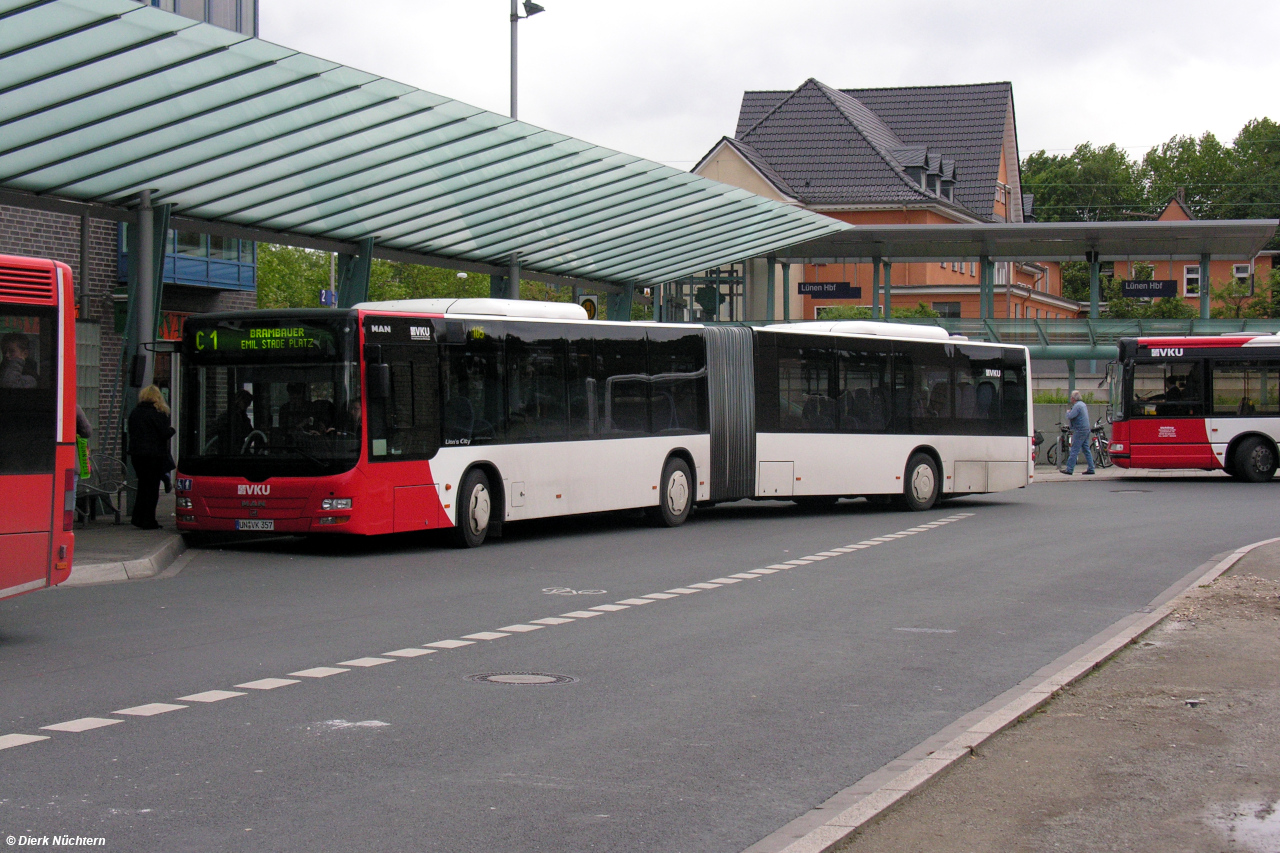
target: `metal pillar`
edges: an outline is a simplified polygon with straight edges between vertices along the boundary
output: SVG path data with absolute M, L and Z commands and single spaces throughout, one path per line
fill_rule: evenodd
M 76 290 L 78 311 L 78 318 L 87 320 L 89 315 L 88 278 L 89 274 L 90 242 L 90 218 L 86 215 L 80 217 L 80 256 Z
M 337 264 L 337 308 L 349 308 L 357 304 L 368 300 L 369 283 L 374 243 L 374 238 L 367 238 L 359 241 L 356 255 L 339 254 Z
M 1090 300 L 1089 319 L 1098 319 L 1100 315 L 1100 265 L 1097 251 L 1086 252 L 1086 259 L 1089 264 L 1090 284 Z
M 767 258 L 766 304 L 765 318 L 766 322 L 773 322 L 775 317 L 775 280 L 777 259 L 774 255 Z
M 1200 257 L 1200 282 L 1199 286 L 1200 300 L 1200 319 L 1209 319 L 1211 312 L 1211 300 L 1212 296 L 1210 283 L 1210 256 L 1207 252 Z
M 520 300 L 520 295 L 519 289 L 520 283 L 520 276 L 521 266 L 518 252 L 511 254 L 507 282 L 507 289 L 506 298 L 513 300 Z
M 872 319 L 880 319 L 880 294 L 881 272 L 881 261 L 879 257 L 875 257 L 872 261 L 873 268 L 872 299 L 872 304 L 871 309 L 872 315 Z
M 791 297 L 789 280 L 790 264 L 785 262 L 782 266 L 783 315 L 783 322 L 790 322 L 790 299 Z
M 892 319 L 892 303 L 891 276 L 891 262 L 883 261 L 883 279 L 884 315 L 886 319 Z
M 991 319 L 991 312 L 989 307 L 988 290 L 993 290 L 994 266 L 987 255 L 982 255 L 979 261 L 979 276 L 980 298 L 979 315 L 980 319 Z
M 1072 392 L 1076 390 L 1076 359 L 1067 359 L 1066 362 L 1068 373 L 1068 393 Z
M 510 43 L 510 116 L 514 121 L 517 117 L 517 31 L 520 18 L 517 7 L 517 0 L 511 0 L 510 22 L 511 26 Z

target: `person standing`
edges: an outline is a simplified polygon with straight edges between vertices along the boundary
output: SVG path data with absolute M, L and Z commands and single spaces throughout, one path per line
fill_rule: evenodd
M 160 529 L 155 513 L 162 476 L 172 467 L 169 441 L 176 431 L 170 424 L 169 409 L 158 387 L 153 384 L 139 392 L 139 403 L 128 417 L 129 452 L 138 480 L 137 492 L 131 524 L 142 529 Z
M 1061 473 L 1072 475 L 1079 454 L 1083 449 L 1087 466 L 1086 475 L 1095 475 L 1095 465 L 1089 445 L 1091 434 L 1091 424 L 1088 409 L 1077 389 L 1071 392 L 1070 397 L 1072 404 L 1067 414 L 1067 419 L 1071 433 L 1071 447 L 1064 467 L 1059 469 Z

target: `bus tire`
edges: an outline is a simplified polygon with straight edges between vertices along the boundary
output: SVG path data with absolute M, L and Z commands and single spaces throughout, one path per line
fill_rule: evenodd
M 1266 482 L 1273 478 L 1277 469 L 1277 461 L 1275 449 L 1264 439 L 1255 436 L 1244 439 L 1234 453 L 1233 468 L 1237 476 L 1248 482 Z
M 462 548 L 473 548 L 482 545 L 489 531 L 492 512 L 492 495 L 488 478 L 484 472 L 478 468 L 469 471 L 464 478 L 458 495 L 457 524 L 453 531 L 455 544 Z
M 670 457 L 664 466 L 659 487 L 659 505 L 650 512 L 651 519 L 659 526 L 672 527 L 680 526 L 687 520 L 691 512 L 695 498 L 692 486 L 692 477 L 687 463 L 679 457 Z
M 940 479 L 937 466 L 932 457 L 925 453 L 915 453 L 910 457 L 905 472 L 902 500 L 904 508 L 914 511 L 924 511 L 932 508 L 937 501 L 940 491 Z

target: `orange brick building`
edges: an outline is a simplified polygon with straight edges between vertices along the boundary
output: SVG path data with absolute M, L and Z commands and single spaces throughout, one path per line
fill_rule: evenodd
M 1012 88 L 1010 83 L 838 91 L 811 78 L 794 91 L 746 91 L 735 136 L 722 138 L 695 167 L 693 172 L 857 225 L 931 224 L 1024 221 Z M 921 302 L 945 316 L 979 317 L 979 258 L 958 258 L 940 262 L 894 263 L 887 257 L 894 307 L 912 307 Z M 793 265 L 788 303 L 775 305 L 773 317 L 814 318 L 827 306 L 872 304 L 873 263 L 830 263 Z M 996 316 L 1066 318 L 1079 315 L 1079 303 L 1062 297 L 1057 264 L 1007 263 L 995 264 Z M 757 296 L 764 263 L 748 264 L 746 316 L 765 320 L 767 311 Z M 846 282 L 846 298 L 835 300 L 803 294 L 803 283 Z

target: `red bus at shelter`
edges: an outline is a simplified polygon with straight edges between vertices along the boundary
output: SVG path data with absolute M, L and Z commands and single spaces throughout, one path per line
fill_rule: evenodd
M 1118 466 L 1126 468 L 1192 468 L 1224 471 L 1245 481 L 1260 482 L 1273 479 L 1280 455 L 1280 334 L 1238 334 L 1221 336 L 1145 338 L 1126 338 L 1119 340 L 1119 358 L 1111 368 L 1112 432 L 1109 451 Z
M 73 557 L 76 477 L 76 378 L 73 285 L 69 266 L 49 260 L 0 255 L 0 434 L 0 599 L 61 583 L 69 576 Z

